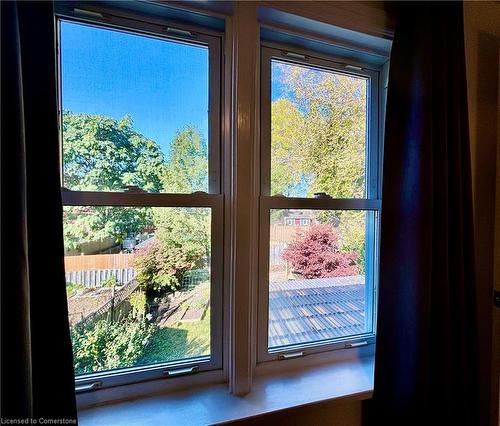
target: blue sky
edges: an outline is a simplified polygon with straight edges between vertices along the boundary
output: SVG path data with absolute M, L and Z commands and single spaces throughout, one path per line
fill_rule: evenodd
M 61 30 L 62 108 L 75 113 L 98 114 L 120 119 L 127 114 L 131 115 L 136 130 L 161 145 L 163 152 L 168 155 L 170 143 L 176 132 L 187 125 L 196 125 L 208 141 L 208 48 L 176 43 L 115 31 L 99 29 L 84 25 L 62 22 Z
M 62 108 L 73 113 L 99 114 L 119 119 L 130 113 L 137 131 L 160 144 L 164 153 L 168 156 L 170 144 L 176 132 L 187 125 L 195 125 L 200 129 L 205 139 L 208 140 L 208 48 L 171 42 L 122 32 L 67 22 L 61 22 L 61 33 Z M 272 81 L 272 101 L 282 97 L 294 97 L 279 83 L 279 73 L 273 66 Z

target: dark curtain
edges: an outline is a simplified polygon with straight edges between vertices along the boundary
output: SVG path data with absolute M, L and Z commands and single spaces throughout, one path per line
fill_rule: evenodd
M 2 132 L 2 215 L 1 220 L 2 246 L 1 319 L 1 418 L 15 418 L 76 419 L 73 368 L 68 322 L 63 260 L 62 209 L 60 190 L 56 89 L 54 19 L 52 2 L 1 2 L 2 42 Z
M 391 54 L 385 132 L 383 194 L 378 321 L 374 395 L 366 405 L 365 416 L 367 425 L 478 425 L 478 400 L 477 331 L 476 327 L 471 185 L 462 2 L 439 3 L 423 2 L 410 4 L 401 2 L 396 5 L 396 26 Z

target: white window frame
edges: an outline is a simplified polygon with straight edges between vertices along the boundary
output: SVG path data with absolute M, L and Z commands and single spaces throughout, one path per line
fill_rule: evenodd
M 95 12 L 90 8 L 87 14 L 80 9 L 61 7 L 56 11 L 56 23 L 58 70 L 59 126 L 62 178 L 62 125 L 60 44 L 60 22 L 65 21 L 133 34 L 142 35 L 167 41 L 207 47 L 209 52 L 209 134 L 208 141 L 209 193 L 197 192 L 189 194 L 134 192 L 109 192 L 73 191 L 62 188 L 62 198 L 63 206 L 107 206 L 130 207 L 203 207 L 211 209 L 211 275 L 210 294 L 211 316 L 210 355 L 178 361 L 112 370 L 77 376 L 75 380 L 76 393 L 159 379 L 173 379 L 181 375 L 218 370 L 223 371 L 223 355 L 226 351 L 223 340 L 225 324 L 223 323 L 224 309 L 223 302 L 225 290 L 223 269 L 224 245 L 224 201 L 221 162 L 222 115 L 221 105 L 223 97 L 221 52 L 223 43 L 223 34 L 211 31 L 204 31 L 196 27 L 175 24 L 168 26 L 164 19 L 152 18 L 145 19 L 134 14 L 118 12 L 112 16 Z
M 257 363 L 296 358 L 311 354 L 339 349 L 353 348 L 375 344 L 377 286 L 378 282 L 378 258 L 379 240 L 378 236 L 381 206 L 381 127 L 381 96 L 380 77 L 381 69 L 368 65 L 353 63 L 344 59 L 324 55 L 294 47 L 264 42 L 261 47 L 260 150 L 261 154 L 260 163 L 261 167 L 259 209 L 259 263 L 257 325 Z M 268 349 L 269 277 L 269 247 L 270 209 L 354 210 L 374 211 L 374 221 L 367 220 L 366 244 L 367 258 L 372 258 L 373 262 L 367 262 L 365 293 L 366 315 L 370 332 L 341 338 Z M 295 198 L 270 195 L 271 156 L 271 62 L 273 58 L 284 62 L 333 71 L 338 73 L 366 78 L 369 82 L 366 141 L 367 140 L 365 173 L 366 181 L 366 198 L 335 199 L 331 198 Z

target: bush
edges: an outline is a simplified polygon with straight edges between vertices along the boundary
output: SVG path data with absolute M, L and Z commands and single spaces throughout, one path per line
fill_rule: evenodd
M 151 290 L 155 291 L 159 291 L 164 289 L 175 290 L 180 286 L 182 277 L 185 272 L 192 269 L 194 262 L 189 261 L 187 254 L 181 248 L 171 247 L 167 247 L 158 241 L 154 240 L 144 248 L 137 251 L 134 262 L 137 274 L 136 278 L 140 286 L 147 292 Z
M 118 279 L 115 276 L 111 276 L 109 277 L 101 283 L 101 286 L 105 288 L 110 288 L 115 287 L 119 285 Z
M 298 232 L 296 239 L 285 249 L 282 256 L 284 260 L 290 262 L 295 271 L 299 272 L 306 278 L 317 278 L 343 276 L 358 275 L 357 254 L 353 252 L 341 252 L 338 245 L 338 236 L 331 225 L 325 224 L 311 226 L 307 231 Z
M 66 285 L 66 289 L 67 295 L 68 298 L 74 296 L 77 292 L 79 290 L 86 289 L 84 288 L 86 287 L 81 284 L 73 283 L 69 283 L 69 281 Z
M 143 354 L 143 350 L 155 330 L 155 326 L 144 321 L 133 321 L 128 318 L 119 322 L 112 323 L 105 320 L 99 320 L 93 323 L 84 325 L 80 324 L 71 329 L 71 335 L 73 346 L 73 353 L 75 373 L 81 374 L 123 367 L 134 366 Z
M 145 293 L 141 291 L 136 291 L 131 294 L 129 298 L 129 302 L 132 308 L 131 316 L 134 318 L 144 318 L 145 315 L 146 305 L 147 302 Z

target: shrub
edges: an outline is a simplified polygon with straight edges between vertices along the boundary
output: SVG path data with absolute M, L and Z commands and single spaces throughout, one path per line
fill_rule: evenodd
M 73 283 L 69 283 L 69 281 L 66 285 L 66 289 L 67 295 L 68 298 L 74 296 L 77 292 L 79 290 L 85 289 L 85 287 L 81 284 Z
M 129 300 L 132 310 L 131 314 L 133 318 L 144 318 L 145 314 L 146 302 L 146 296 L 144 292 L 140 291 L 135 291 L 130 295 Z
M 77 325 L 71 329 L 71 335 L 73 346 L 73 353 L 75 373 L 81 374 L 123 367 L 133 366 L 143 354 L 143 350 L 155 330 L 155 326 L 144 321 L 134 321 L 128 318 L 119 322 L 112 323 L 105 320 L 99 320 L 91 324 Z
M 357 254 L 353 252 L 341 252 L 338 245 L 338 236 L 331 225 L 325 224 L 311 226 L 307 231 L 298 232 L 296 238 L 284 251 L 282 255 L 283 259 L 291 263 L 292 267 L 306 278 L 315 278 L 358 275 Z
M 112 275 L 102 282 L 101 286 L 106 288 L 110 288 L 115 287 L 118 285 L 119 285 L 118 279 L 116 277 Z
M 187 255 L 181 248 L 171 247 L 167 247 L 158 241 L 154 240 L 144 248 L 137 251 L 134 262 L 137 274 L 136 278 L 140 286 L 146 291 L 152 290 L 159 291 L 164 289 L 175 290 L 180 286 L 182 275 L 193 267 L 193 262 L 189 260 Z

